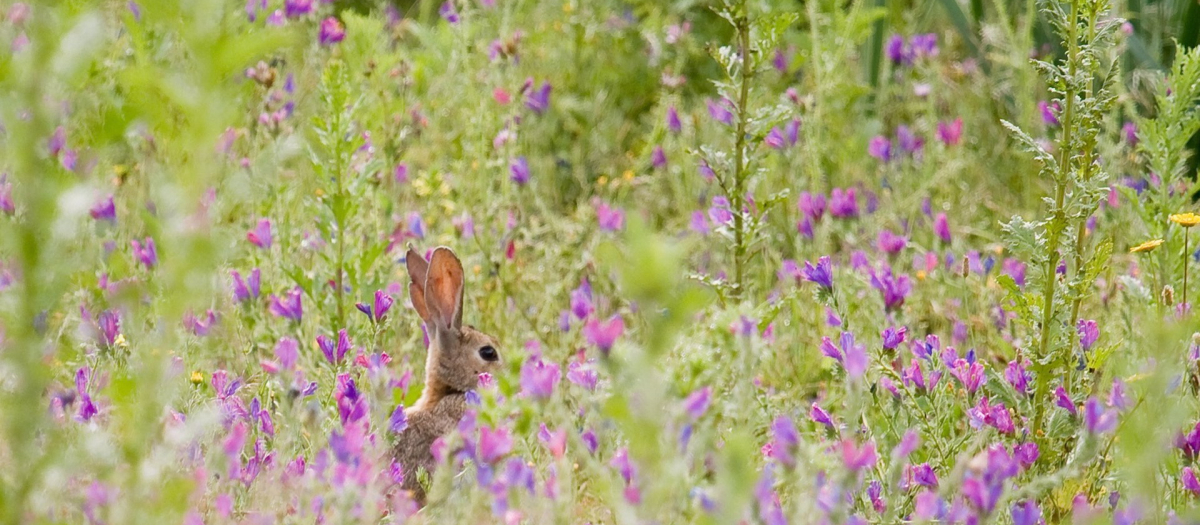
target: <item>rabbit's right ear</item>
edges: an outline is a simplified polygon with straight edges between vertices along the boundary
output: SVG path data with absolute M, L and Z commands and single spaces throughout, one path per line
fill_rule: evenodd
M 434 326 L 440 329 L 452 328 L 458 330 L 462 324 L 462 304 L 464 280 L 464 274 L 461 263 L 457 257 L 449 248 L 441 247 L 434 250 L 428 269 L 426 281 L 423 290 L 427 309 Z
M 406 264 L 410 277 L 409 291 L 412 303 L 422 320 L 430 324 L 429 313 L 425 297 L 425 283 L 428 275 L 429 263 L 409 243 L 406 258 Z

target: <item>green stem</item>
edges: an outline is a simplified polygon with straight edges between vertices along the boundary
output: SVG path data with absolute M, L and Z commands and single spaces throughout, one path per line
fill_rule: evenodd
M 734 256 L 735 276 L 734 296 L 739 298 L 743 295 L 745 271 L 746 238 L 745 231 L 745 219 L 743 215 L 744 201 L 746 130 L 749 114 L 747 106 L 749 97 L 750 83 L 753 73 L 750 61 L 750 30 L 748 16 L 744 13 L 738 18 L 736 26 L 741 52 L 741 81 L 738 105 L 738 114 L 733 192 L 728 198 L 734 207 L 734 218 L 735 252 Z
M 1062 139 L 1060 145 L 1059 173 L 1056 182 L 1056 191 L 1052 222 L 1061 223 L 1065 218 L 1064 202 L 1070 174 L 1071 148 L 1076 92 L 1073 82 L 1068 82 L 1065 94 L 1065 107 L 1062 122 Z M 1061 228 L 1054 228 L 1051 232 L 1047 245 L 1047 261 L 1043 277 L 1045 281 L 1043 292 L 1043 316 L 1039 344 L 1039 358 L 1044 358 L 1048 352 L 1054 314 L 1054 299 L 1057 280 L 1055 271 L 1060 259 L 1058 248 Z M 1068 45 L 1067 58 L 1070 78 L 1074 79 L 1077 72 L 1078 60 L 1078 44 L 1077 40 L 1079 0 L 1073 0 L 1068 25 Z M 1050 375 L 1045 369 L 1038 374 L 1037 385 L 1038 400 L 1044 396 L 1049 385 Z M 1038 403 L 1037 415 L 1034 422 L 1035 437 L 1041 429 L 1045 403 Z

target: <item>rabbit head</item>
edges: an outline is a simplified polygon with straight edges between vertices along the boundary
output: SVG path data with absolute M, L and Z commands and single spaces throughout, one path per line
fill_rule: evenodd
M 437 394 L 461 393 L 476 388 L 479 374 L 496 370 L 501 364 L 496 339 L 462 323 L 464 272 L 460 261 L 451 249 L 439 246 L 428 261 L 409 246 L 405 261 L 411 278 L 409 288 L 412 304 L 426 325 L 430 338 L 430 344 L 426 365 L 426 388 Z

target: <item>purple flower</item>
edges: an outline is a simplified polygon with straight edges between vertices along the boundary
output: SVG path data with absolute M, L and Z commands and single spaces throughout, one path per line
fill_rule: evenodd
M 840 448 L 842 460 L 845 467 L 852 471 L 856 472 L 865 469 L 873 468 L 878 458 L 874 441 L 869 441 L 861 446 L 857 445 L 853 440 L 848 438 L 844 440 L 840 443 Z
M 270 301 L 269 310 L 273 315 L 295 321 L 299 321 L 303 318 L 302 295 L 302 289 L 298 286 L 288 291 L 281 299 L 272 294 L 269 299 Z
M 798 432 L 791 419 L 784 415 L 780 415 L 772 422 L 770 430 L 772 435 L 771 450 L 772 456 L 783 464 L 790 467 L 795 465 L 794 452 L 800 441 L 800 437 Z
M 594 391 L 598 383 L 598 374 L 594 367 L 590 366 L 590 362 L 572 361 L 568 367 L 567 377 L 569 381 L 590 391 Z
M 1112 407 L 1120 411 L 1126 411 L 1129 407 L 1125 389 L 1125 383 L 1119 378 L 1114 378 L 1110 392 L 1108 403 L 1108 406 Z
M 106 198 L 101 200 L 90 209 L 89 213 L 92 218 L 96 220 L 103 220 L 111 222 L 115 222 L 116 218 L 116 212 L 113 194 L 109 194 Z M 4 198 L 0 196 L 0 201 Z
M 801 276 L 807 281 L 815 283 L 822 289 L 827 291 L 832 290 L 833 286 L 832 266 L 830 256 L 823 256 L 818 259 L 818 263 L 815 266 L 810 262 L 806 260 L 804 268 L 801 272 Z
M 1194 467 L 1188 466 L 1183 469 L 1181 476 L 1181 483 L 1184 489 L 1192 493 L 1193 495 L 1200 496 L 1200 479 L 1197 478 Z
M 408 424 L 403 405 L 398 405 L 393 411 L 389 418 L 389 431 L 393 433 L 398 433 L 402 432 L 407 428 Z
M 919 433 L 912 429 L 910 429 L 905 432 L 897 446 L 892 450 L 893 457 L 900 459 L 906 458 L 919 447 L 921 441 Z
M 1018 359 L 1010 362 L 1006 368 L 1005 373 L 1005 378 L 1019 394 L 1029 394 L 1029 383 L 1032 378 L 1027 370 L 1023 361 Z
M 561 377 L 561 373 L 559 365 L 552 362 L 547 362 L 538 357 L 532 357 L 523 364 L 520 373 L 520 384 L 522 392 L 536 399 L 548 399 L 552 394 Z
M 692 421 L 699 419 L 707 410 L 710 404 L 712 391 L 711 387 L 703 387 L 696 390 L 687 396 L 684 401 L 685 412 Z
M 454 0 L 447 0 L 440 6 L 439 11 L 441 17 L 451 24 L 456 24 L 460 22 L 460 17 L 454 4 Z
M 294 339 L 285 336 L 279 340 L 274 350 L 275 357 L 279 360 L 280 365 L 283 369 L 290 370 L 294 369 L 298 358 L 298 342 Z
M 892 145 L 890 140 L 886 136 L 879 135 L 872 138 L 868 145 L 868 154 L 872 157 L 882 162 L 886 163 L 892 160 Z
M 246 237 L 249 242 L 260 248 L 269 249 L 272 245 L 273 238 L 272 235 L 272 225 L 270 220 L 265 218 L 259 220 L 255 228 L 247 233 Z
M 1014 447 L 1014 457 L 1023 469 L 1027 469 L 1035 463 L 1040 454 L 1038 447 L 1035 442 L 1027 442 Z
M 1132 148 L 1138 144 L 1138 127 L 1134 122 L 1128 121 L 1124 123 L 1122 130 L 1122 135 L 1126 143 Z
M 606 203 L 602 202 L 597 205 L 597 217 L 599 225 L 602 231 L 615 232 L 624 229 L 625 216 L 624 211 L 619 208 L 612 207 Z
M 813 403 L 810 409 L 809 417 L 813 421 L 831 428 L 835 428 L 835 425 L 830 414 L 820 407 L 817 403 Z
M 1037 106 L 1042 118 L 1043 122 L 1048 126 L 1054 127 L 1059 126 L 1060 122 L 1057 116 L 1061 108 L 1058 102 L 1049 103 L 1046 101 L 1039 101 Z
M 910 40 L 911 48 L 916 57 L 923 58 L 930 58 L 938 56 L 937 37 L 936 33 L 914 34 Z
M 682 124 L 677 110 L 674 106 L 670 106 L 667 111 L 666 121 L 668 130 L 673 133 L 679 133 L 682 129 Z
M 1042 522 L 1041 512 L 1035 500 L 1025 500 L 1014 504 L 1011 511 L 1012 515 L 1013 525 L 1037 525 Z
M 336 364 L 342 361 L 352 345 L 345 329 L 338 330 L 336 345 L 331 339 L 323 335 L 318 335 L 316 339 L 318 345 L 328 362 L 332 364 Z
M 907 238 L 901 235 L 898 235 L 887 229 L 884 229 L 879 232 L 876 243 L 877 249 L 882 252 L 891 255 L 897 254 L 907 246 Z
M 251 270 L 248 279 L 243 280 L 242 276 L 238 271 L 234 270 L 230 272 L 232 279 L 232 292 L 234 302 L 241 303 L 260 297 L 260 286 L 261 272 L 257 267 Z
M 1086 320 L 1080 319 L 1077 324 L 1077 329 L 1080 345 L 1085 352 L 1090 351 L 1098 339 L 1099 335 L 1098 323 L 1094 320 Z
M 583 334 L 588 342 L 592 345 L 597 347 L 607 357 L 615 342 L 624 333 L 624 323 L 622 318 L 618 315 L 614 315 L 605 321 L 601 321 L 595 318 L 590 319 L 585 325 L 583 329 Z
M 1056 406 L 1066 409 L 1072 416 L 1078 415 L 1078 411 L 1077 407 L 1066 391 L 1064 387 L 1060 386 L 1055 390 Z
M 120 317 L 118 312 L 114 310 L 106 310 L 99 314 L 97 320 L 97 325 L 100 330 L 100 334 L 105 345 L 110 347 L 115 344 L 116 339 L 120 332 Z
M 478 448 L 477 457 L 487 464 L 494 464 L 504 456 L 511 452 L 513 447 L 513 444 L 509 429 L 502 427 L 493 428 L 489 426 L 484 426 L 479 429 Z
M 947 216 L 945 213 L 938 213 L 935 218 L 933 227 L 934 232 L 941 241 L 947 244 L 951 242 L 952 238 Z
M 722 99 L 718 102 L 710 99 L 706 101 L 707 108 L 711 118 L 725 125 L 732 125 L 734 117 L 732 110 L 732 103 L 726 99 Z
M 829 207 L 830 215 L 836 218 L 854 218 L 858 216 L 859 212 L 856 189 L 850 188 L 844 190 L 840 188 L 835 188 L 830 192 Z
M 510 163 L 509 168 L 511 180 L 519 185 L 524 185 L 530 180 L 530 170 L 525 156 L 520 156 L 513 159 Z
M 918 465 L 912 466 L 910 473 L 911 474 L 912 482 L 920 486 L 931 488 L 937 488 L 938 484 L 938 478 L 932 467 L 927 463 L 923 463 Z
M 910 127 L 903 125 L 899 125 L 896 131 L 896 145 L 907 154 L 912 155 L 923 149 L 924 140 L 911 131 Z
M 366 315 L 371 320 L 376 323 L 381 322 L 384 318 L 394 303 L 393 297 L 384 290 L 377 290 L 374 294 L 373 305 L 368 305 L 360 302 L 355 305 L 357 309 Z
M 662 146 L 655 146 L 655 147 L 652 153 L 652 166 L 657 169 L 662 169 L 666 168 L 668 164 L 668 160 Z
M 864 345 L 857 345 L 853 334 L 849 332 L 842 332 L 839 342 L 841 346 L 835 346 L 829 337 L 824 337 L 820 348 L 823 354 L 836 360 L 846 368 L 848 376 L 854 379 L 861 378 L 866 369 L 868 362 Z
M 284 4 L 286 16 L 290 18 L 299 17 L 311 13 L 313 10 L 313 0 L 285 0 Z
M 157 264 L 158 260 L 157 252 L 154 240 L 150 237 L 144 239 L 144 245 L 137 240 L 131 240 L 131 245 L 133 253 L 136 259 L 148 269 L 152 268 Z
M 894 311 L 900 308 L 904 303 L 911 290 L 911 282 L 908 276 L 902 274 L 897 277 L 893 275 L 891 269 L 886 267 L 879 271 L 872 272 L 871 277 L 871 283 L 873 287 L 880 291 L 884 301 L 885 309 L 889 311 Z
M 1022 262 L 1014 258 L 1006 258 L 1002 264 L 1002 272 L 1012 278 L 1017 285 L 1022 288 L 1024 287 L 1026 280 L 1026 265 Z
M 344 40 L 345 36 L 345 29 L 341 22 L 336 17 L 328 17 L 320 22 L 318 39 L 320 44 L 327 46 L 338 43 Z
M 898 329 L 894 327 L 890 327 L 881 332 L 882 344 L 883 348 L 891 350 L 896 348 L 905 341 L 907 331 L 907 327 L 901 327 Z
M 892 34 L 886 45 L 886 52 L 889 59 L 894 65 L 911 65 L 913 58 L 913 54 L 911 49 L 906 45 L 905 40 L 900 34 Z
M 543 82 L 540 88 L 529 93 L 526 98 L 525 103 L 526 107 L 538 115 L 543 114 L 549 107 L 549 101 L 552 88 L 550 82 Z
M 799 211 L 803 213 L 805 217 L 815 222 L 819 221 L 825 212 L 827 204 L 824 194 L 811 194 L 807 191 L 801 193 L 797 202 L 797 207 Z
M 970 362 L 960 358 L 955 362 L 953 367 L 950 372 L 953 376 L 957 378 L 966 390 L 972 394 L 974 394 L 982 384 L 986 383 L 986 378 L 983 365 L 978 362 Z
M 1117 419 L 1117 415 L 1115 411 L 1104 407 L 1100 401 L 1094 397 L 1089 397 L 1084 406 L 1084 418 L 1085 426 L 1090 434 L 1102 434 L 1110 432 L 1116 427 Z
M 15 212 L 15 206 L 12 197 L 12 185 L 8 180 L 7 174 L 0 174 L 0 212 L 9 215 L 13 215 Z
M 720 196 L 714 196 L 711 201 L 712 205 L 708 211 L 708 218 L 716 225 L 726 225 L 733 222 L 733 215 L 730 209 L 730 204 L 727 198 Z
M 94 403 L 88 392 L 88 385 L 89 381 L 92 377 L 92 371 L 89 367 L 85 366 L 78 369 L 75 376 L 76 392 L 80 398 L 80 404 L 78 413 L 76 417 L 78 421 L 85 422 L 90 421 L 98 412 L 98 408 Z
M 939 122 L 937 126 L 937 134 L 939 139 L 947 146 L 952 146 L 960 143 L 963 129 L 963 119 L 960 117 L 948 123 L 944 122 Z
M 783 131 L 778 127 L 773 127 L 768 133 L 764 139 L 764 144 L 773 149 L 779 150 L 784 148 L 789 145 L 787 139 L 785 136 Z

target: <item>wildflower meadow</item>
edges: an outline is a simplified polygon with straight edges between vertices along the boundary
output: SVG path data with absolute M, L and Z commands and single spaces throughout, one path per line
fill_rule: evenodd
M 0 0 L 0 524 L 297 524 L 384 523 L 625 524 L 1200 524 L 1200 312 L 1190 304 L 1199 298 L 1200 2 L 1171 0 Z

